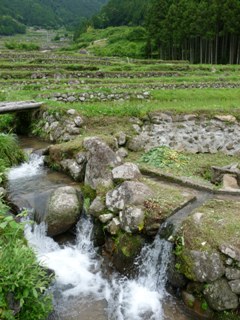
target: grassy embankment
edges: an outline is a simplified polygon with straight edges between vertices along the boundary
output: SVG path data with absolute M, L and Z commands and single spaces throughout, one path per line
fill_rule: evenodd
M 27 320 L 36 319 L 42 319 L 47 316 L 51 309 L 51 299 L 49 295 L 44 294 L 49 283 L 50 279 L 47 275 L 46 271 L 38 265 L 35 255 L 31 249 L 27 245 L 24 235 L 24 224 L 18 223 L 15 219 L 9 212 L 9 208 L 5 203 L 1 196 L 0 197 L 0 288 L 0 318 L 4 320 L 21 319 Z M 15 136 L 8 134 L 0 133 L 0 186 L 5 180 L 5 176 L 6 172 L 9 167 L 17 164 L 24 159 L 24 155 L 22 151 L 19 147 Z M 0 129 L 5 127 L 7 118 L 3 118 L 5 122 L 0 121 Z

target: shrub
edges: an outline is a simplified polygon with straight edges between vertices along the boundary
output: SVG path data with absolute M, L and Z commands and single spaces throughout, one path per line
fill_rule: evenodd
M 20 42 L 12 41 L 7 41 L 9 42 L 5 42 L 5 47 L 10 50 L 28 51 L 35 51 L 40 49 L 40 46 L 34 43 L 29 42 L 29 43 Z
M 5 320 L 11 320 L 15 319 L 24 320 L 44 320 L 52 309 L 51 296 L 45 292 L 51 280 L 47 273 L 47 271 L 38 264 L 33 251 L 28 247 L 25 239 L 24 238 L 24 224 L 16 222 L 12 216 L 6 214 L 9 208 L 0 201 L 0 275 L 0 319 Z

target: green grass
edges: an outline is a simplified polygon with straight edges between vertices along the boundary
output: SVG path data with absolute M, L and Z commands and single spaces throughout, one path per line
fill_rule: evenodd
M 187 177 L 196 180 L 203 183 L 210 182 L 212 175 L 211 166 L 217 166 L 221 167 L 233 163 L 240 163 L 239 156 L 229 156 L 222 153 L 211 154 L 205 153 L 195 154 L 184 152 L 177 152 L 166 147 L 158 147 L 160 148 L 155 148 L 144 154 L 142 153 L 130 153 L 129 159 L 137 163 L 141 166 L 147 169 L 154 169 L 154 171 L 161 173 L 171 174 L 178 177 Z M 162 151 L 166 150 L 166 152 Z
M 194 221 L 194 215 L 192 215 L 186 219 L 183 225 L 182 231 L 184 235 L 185 243 L 186 248 L 192 250 L 200 250 L 217 249 L 222 244 L 234 245 L 236 247 L 240 248 L 240 223 L 239 208 L 240 202 L 235 200 L 221 200 L 213 199 L 215 200 L 210 200 L 193 212 L 202 213 L 199 224 Z M 205 243 L 203 247 L 202 243 Z
M 10 167 L 18 163 L 24 159 L 24 154 L 23 152 L 18 145 L 16 137 L 13 135 L 0 133 L 0 160 L 2 164 L 6 167 Z

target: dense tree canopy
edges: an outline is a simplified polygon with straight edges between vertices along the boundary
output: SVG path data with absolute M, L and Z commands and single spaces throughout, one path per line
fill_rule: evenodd
M 157 55 L 161 58 L 166 59 L 180 59 L 189 60 L 195 63 L 240 63 L 240 0 L 152 0 L 146 19 L 147 27 L 152 51 L 158 51 Z
M 148 56 L 158 57 L 162 59 L 187 60 L 193 63 L 240 63 L 240 0 L 133 0 L 109 0 L 107 4 L 102 7 L 99 14 L 95 15 L 90 21 L 85 21 L 76 34 L 78 36 L 82 31 L 84 32 L 89 24 L 96 28 L 105 28 L 111 26 L 120 26 L 127 25 L 129 26 L 142 25 L 146 27 L 149 36 L 146 45 L 146 51 Z
M 22 24 L 17 21 L 11 17 L 9 16 L 0 16 L 0 34 L 5 35 L 12 35 L 18 33 L 25 33 L 26 28 L 25 25 Z
M 147 3 L 150 1 L 146 0 L 109 0 L 107 4 L 103 6 L 99 14 L 95 15 L 92 20 L 93 24 L 95 28 L 105 28 L 109 26 L 138 25 L 143 24 Z
M 68 26 L 76 25 L 80 21 L 85 17 L 89 17 L 98 11 L 101 6 L 107 1 L 105 0 L 90 0 L 92 1 L 84 0 L 10 0 L 0 0 L 0 16 L 9 16 L 18 21 L 26 25 L 32 26 L 51 27 L 58 27 L 63 25 Z

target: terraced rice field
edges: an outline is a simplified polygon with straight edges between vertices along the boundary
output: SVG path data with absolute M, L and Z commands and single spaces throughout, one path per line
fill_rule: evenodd
M 177 62 L 154 60 L 136 60 L 125 58 L 102 58 L 74 52 L 62 51 L 49 45 L 48 50 L 29 52 L 7 50 L 1 44 L 0 59 L 0 101 L 11 101 L 35 99 L 39 101 L 44 101 L 48 106 L 60 108 L 76 108 L 87 116 L 100 115 L 109 116 L 120 115 L 144 116 L 149 111 L 158 109 L 180 112 L 222 112 L 235 114 L 239 119 L 240 95 L 240 66 L 230 65 L 191 65 L 183 61 Z M 46 48 L 46 34 L 40 38 L 44 44 L 42 48 Z

